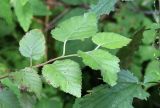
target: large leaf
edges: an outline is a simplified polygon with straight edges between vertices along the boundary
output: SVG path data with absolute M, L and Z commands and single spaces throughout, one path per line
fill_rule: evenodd
M 144 83 L 149 83 L 149 82 L 153 83 L 160 82 L 160 63 L 157 59 L 157 61 L 155 60 L 151 62 L 150 62 L 147 68 L 146 69 L 145 75 L 144 78 Z
M 36 71 L 31 68 L 26 68 L 24 69 L 23 69 L 19 71 L 12 73 L 12 77 L 14 81 L 18 86 L 19 88 L 23 90 L 23 89 L 28 91 L 30 92 L 34 92 L 39 98 L 41 94 L 42 84 L 40 77 Z
M 79 55 L 83 58 L 83 62 L 87 65 L 91 67 L 93 69 L 97 70 L 101 70 L 101 74 L 103 78 L 104 82 L 106 82 L 112 86 L 116 84 L 117 78 L 117 73 L 120 71 L 119 66 L 119 60 L 116 56 L 112 55 L 108 52 L 103 50 L 97 49 L 99 50 L 95 50 L 87 53 L 79 51 Z
M 104 14 L 108 14 L 115 9 L 114 8 L 114 7 L 117 1 L 118 0 L 98 0 L 100 1 L 96 4 L 98 5 L 95 5 L 91 6 L 91 7 L 90 11 L 96 13 L 98 17 L 99 16 L 100 16 Z
M 32 20 L 33 14 L 31 6 L 29 2 L 26 2 L 25 5 L 21 5 L 23 4 L 19 3 L 19 0 L 14 0 L 14 7 L 15 13 L 17 17 L 20 24 L 24 31 L 28 31 L 29 28 Z
M 55 39 L 63 42 L 69 40 L 73 40 L 82 39 L 80 40 L 87 38 L 88 38 L 94 35 L 97 31 L 97 20 L 95 15 L 90 13 L 88 13 L 81 16 L 76 16 L 64 21 L 58 25 L 58 27 L 53 30 L 52 31 L 52 35 L 54 39 L 55 37 Z
M 44 66 L 43 69 L 42 73 L 45 78 L 46 79 L 48 83 L 50 83 L 53 87 L 58 88 L 58 87 L 65 92 L 69 93 L 77 97 L 81 97 L 81 82 L 82 78 L 81 77 L 81 73 L 79 65 L 75 62 L 71 60 L 68 59 L 68 60 L 55 61 L 53 64 L 49 64 Z
M 94 43 L 98 45 L 106 48 L 113 49 L 120 48 L 127 45 L 131 40 L 125 37 L 115 33 L 109 32 L 104 32 L 102 33 L 97 33 L 92 39 Z
M 2 90 L 4 91 L 0 91 L 0 108 L 20 108 L 20 105 L 17 98 L 11 91 L 7 90 Z
M 122 71 L 123 73 L 120 72 L 119 76 L 121 77 L 121 81 L 123 81 L 124 82 L 119 83 L 115 86 L 111 88 L 110 88 L 106 85 L 102 85 L 94 89 L 93 90 L 90 94 L 87 95 L 82 98 L 76 100 L 76 102 L 74 106 L 74 108 L 133 108 L 132 104 L 133 98 L 145 99 L 149 96 L 148 93 L 143 90 L 140 84 L 137 83 L 137 79 L 133 75 L 128 72 L 124 71 Z M 126 76 L 123 76 L 124 75 Z
M 26 33 L 26 35 L 20 40 L 19 45 L 20 45 L 19 50 L 20 52 L 23 56 L 31 58 L 36 60 L 39 59 L 44 55 L 45 51 L 45 40 L 44 36 L 40 30 L 35 29 L 33 30 L 29 31 L 31 32 Z

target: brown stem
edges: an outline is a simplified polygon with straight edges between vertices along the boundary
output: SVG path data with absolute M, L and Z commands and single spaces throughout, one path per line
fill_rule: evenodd
M 72 54 L 70 55 L 62 56 L 55 58 L 51 59 L 48 61 L 44 62 L 44 63 L 33 66 L 35 68 L 37 68 L 43 66 L 56 60 L 62 59 L 65 58 L 78 56 L 78 54 Z
M 65 9 L 63 12 L 56 17 L 50 22 L 49 23 L 46 29 L 45 28 L 45 32 L 46 32 L 54 27 L 54 24 L 66 14 L 69 10 L 70 9 Z

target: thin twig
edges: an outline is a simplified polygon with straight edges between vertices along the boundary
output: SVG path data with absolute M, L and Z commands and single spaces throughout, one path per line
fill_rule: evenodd
M 0 79 L 3 79 L 8 77 L 9 75 L 10 74 L 6 74 L 8 75 L 0 76 Z
M 48 61 L 44 62 L 44 63 L 33 66 L 35 68 L 37 68 L 43 66 L 56 60 L 57 60 L 70 57 L 78 57 L 78 54 L 72 54 L 70 55 L 62 56 L 52 59 L 51 59 Z
M 45 32 L 46 32 L 53 28 L 56 22 L 64 16 L 69 10 L 70 9 L 65 9 L 63 12 L 56 17 L 50 22 L 49 23 L 46 29 L 45 28 Z

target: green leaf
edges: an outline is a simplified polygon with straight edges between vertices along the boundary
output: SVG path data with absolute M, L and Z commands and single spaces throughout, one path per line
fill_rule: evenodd
M 90 4 L 97 2 L 99 0 L 60 0 L 67 4 L 72 5 L 76 5 L 87 4 L 85 3 Z
M 98 5 L 92 5 L 90 11 L 91 12 L 92 12 L 96 13 L 98 17 L 104 14 L 108 14 L 115 9 L 114 8 L 114 7 L 117 1 L 118 0 L 98 0 L 100 1 L 96 4 Z
M 6 22 L 10 25 L 12 25 L 13 24 L 12 11 L 11 9 L 9 0 L 2 0 L 0 4 L 0 17 L 4 19 L 5 21 L 6 19 Z
M 0 108 L 20 108 L 20 106 L 17 98 L 11 91 L 7 90 L 4 90 L 0 91 Z
M 17 17 L 21 27 L 22 27 L 25 32 L 28 31 L 29 28 L 32 21 L 33 14 L 31 6 L 29 2 L 28 2 L 24 5 L 23 6 L 20 2 L 19 4 L 19 0 L 14 0 L 14 7 L 15 13 Z
M 20 52 L 23 56 L 31 58 L 37 60 L 41 58 L 45 53 L 45 40 L 44 36 L 40 30 L 36 29 L 32 30 L 27 33 L 26 34 L 20 41 L 19 44 L 20 45 L 19 50 Z
M 66 3 L 67 4 L 76 5 L 84 3 L 82 1 L 82 0 L 60 0 Z
M 47 4 L 46 6 L 42 0 L 29 0 L 30 3 L 33 11 L 33 14 L 37 16 L 42 16 L 51 15 L 51 13 L 47 7 Z
M 36 100 L 37 99 L 33 96 L 26 93 L 21 93 L 21 97 L 19 99 L 19 103 L 20 101 L 21 108 L 35 108 Z
M 137 78 L 133 76 L 130 72 L 125 71 L 121 71 L 119 74 L 119 77 L 121 77 L 121 81 L 124 81 L 119 83 L 115 86 L 110 88 L 106 85 L 102 85 L 98 87 L 95 88 L 91 93 L 87 95 L 82 98 L 76 100 L 76 102 L 74 106 L 74 108 L 133 108 L 132 104 L 133 98 L 146 99 L 149 95 L 146 91 L 142 89 L 141 85 L 137 83 Z
M 159 56 L 160 56 L 160 51 L 154 48 L 153 46 L 149 45 L 150 46 L 146 45 L 141 45 L 139 48 L 138 54 L 139 54 L 142 60 L 142 61 L 146 61 L 151 59 L 152 60 Z
M 120 70 L 119 66 L 118 62 L 119 64 L 119 59 L 115 56 L 110 54 L 109 52 L 103 50 L 97 49 L 99 50 L 95 50 L 87 53 L 80 51 L 78 52 L 81 57 L 83 58 L 83 62 L 87 65 L 91 67 L 93 69 L 97 70 L 101 70 L 101 74 L 103 78 L 103 81 L 111 85 L 112 86 L 116 84 L 117 78 L 117 74 Z
M 39 98 L 41 94 L 42 84 L 40 77 L 37 73 L 36 71 L 31 68 L 26 68 L 24 69 L 23 69 L 19 71 L 12 73 L 12 77 L 14 81 L 18 86 L 20 89 L 25 89 L 30 92 L 34 92 Z
M 122 47 L 127 45 L 131 40 L 130 39 L 115 33 L 109 32 L 105 32 L 101 33 L 97 33 L 92 39 L 93 42 L 99 46 L 100 46 L 111 49 L 122 48 Z
M 81 8 L 77 7 L 79 8 L 74 8 L 67 13 L 65 15 L 62 19 L 61 18 L 59 22 L 65 21 L 66 20 L 74 16 L 78 16 L 82 15 L 87 11 L 83 8 Z
M 68 40 L 73 40 L 82 39 L 80 40 L 87 38 L 88 38 L 94 35 L 97 31 L 97 20 L 95 15 L 90 13 L 88 13 L 81 16 L 76 16 L 64 21 L 58 25 L 58 27 L 51 31 L 53 32 L 51 32 L 54 39 L 55 38 L 57 40 L 64 42 Z
M 148 30 L 143 33 L 143 37 L 142 42 L 145 44 L 150 44 L 154 42 L 156 35 L 156 31 L 152 29 L 150 30 Z
M 29 0 L 20 0 L 20 2 L 22 6 L 26 4 L 28 1 Z
M 63 104 L 61 100 L 60 99 L 60 98 L 55 97 L 51 99 L 46 98 L 48 99 L 41 99 L 37 104 L 35 108 L 59 108 L 63 108 Z M 54 106 L 55 107 L 53 107 L 53 106 Z
M 53 64 L 49 64 L 44 66 L 42 72 L 43 76 L 44 76 L 48 83 L 50 83 L 53 87 L 58 88 L 58 87 L 65 92 L 69 93 L 77 97 L 81 97 L 81 79 L 82 81 L 81 75 L 81 71 L 79 65 L 75 62 L 71 60 L 68 59 L 68 60 L 55 61 Z
M 138 84 L 139 83 L 138 78 L 133 75 L 134 74 L 130 72 L 125 70 L 121 70 L 118 74 L 118 83 L 127 83 L 125 82 L 130 83 L 137 83 Z
M 144 78 L 144 83 L 145 83 L 154 82 L 152 83 L 160 82 L 160 63 L 157 59 L 157 61 L 155 60 L 151 62 L 150 62 L 146 69 L 146 70 Z
M 13 83 L 13 81 L 11 79 L 7 78 L 4 79 L 3 80 L 2 78 L 1 83 L 9 88 L 17 97 L 18 98 L 19 98 L 21 94 L 19 89 L 15 83 Z

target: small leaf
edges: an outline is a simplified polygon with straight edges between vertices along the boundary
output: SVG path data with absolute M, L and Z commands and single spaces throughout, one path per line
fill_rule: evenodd
M 41 58 L 45 53 L 45 40 L 44 36 L 40 30 L 36 29 L 32 30 L 30 32 L 26 33 L 26 35 L 20 40 L 19 45 L 20 45 L 19 50 L 20 52 L 23 56 L 31 58 L 37 60 Z
M 23 69 L 19 71 L 12 73 L 12 77 L 14 81 L 18 86 L 20 89 L 25 89 L 30 92 L 34 92 L 39 98 L 41 94 L 42 84 L 40 77 L 37 73 L 36 71 L 31 68 L 26 68 L 24 69 Z
M 0 108 L 20 108 L 20 105 L 17 98 L 11 91 L 7 90 L 2 90 L 4 91 L 0 91 Z
M 68 60 L 55 61 L 53 64 L 49 64 L 44 66 L 43 69 L 42 73 L 45 78 L 46 79 L 48 83 L 50 83 L 53 87 L 58 88 L 58 87 L 65 92 L 69 93 L 77 97 L 81 97 L 81 79 L 82 81 L 81 75 L 81 71 L 79 65 L 75 62 L 71 60 L 68 59 Z
M 55 38 L 55 39 L 63 42 L 67 40 L 75 40 L 88 38 L 94 35 L 97 31 L 97 20 L 95 15 L 90 13 L 88 13 L 81 16 L 76 16 L 64 21 L 58 25 L 58 27 L 53 30 L 52 30 L 51 34 L 52 33 L 53 38 Z
M 130 39 L 115 33 L 109 32 L 105 32 L 101 33 L 97 33 L 92 39 L 93 42 L 98 45 L 103 47 L 111 49 L 122 48 L 122 47 L 127 45 L 131 40 Z
M 19 3 L 19 0 L 14 0 L 14 4 L 13 2 L 14 6 L 15 13 L 21 26 L 25 32 L 28 31 L 29 28 L 32 20 L 33 14 L 31 6 L 29 2 L 26 2 L 25 5 L 21 5 L 23 4 Z
M 90 12 L 92 12 L 96 13 L 98 17 L 104 14 L 108 14 L 115 9 L 114 8 L 114 7 L 116 3 L 118 0 L 99 0 L 99 2 L 95 5 L 91 6 Z
M 93 69 L 97 70 L 101 70 L 101 74 L 103 78 L 103 81 L 111 85 L 112 86 L 114 86 L 116 84 L 117 78 L 117 74 L 120 70 L 119 66 L 118 62 L 119 64 L 119 59 L 115 56 L 110 54 L 109 52 L 103 50 L 97 49 L 99 50 L 90 51 L 92 52 L 87 53 L 80 51 L 78 52 L 81 57 L 83 58 L 83 62 L 87 65 L 91 67 Z

